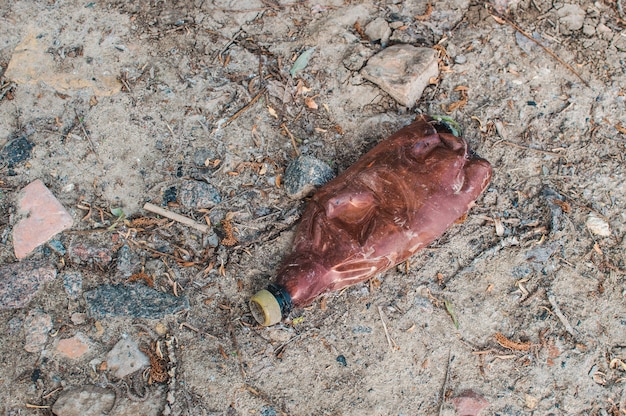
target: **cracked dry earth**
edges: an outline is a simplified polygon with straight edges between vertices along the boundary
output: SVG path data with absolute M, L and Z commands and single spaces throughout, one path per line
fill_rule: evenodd
M 359 2 L 334 0 L 283 3 L 276 1 L 0 1 L 0 192 L 0 265 L 16 264 L 11 232 L 20 219 L 16 203 L 20 190 L 39 178 L 71 214 L 74 225 L 20 261 L 19 271 L 40 263 L 56 271 L 24 306 L 0 310 L 0 410 L 4 415 L 97 414 L 248 415 L 624 415 L 626 411 L 625 199 L 626 95 L 626 24 L 623 0 L 586 1 L 498 0 L 493 4 L 460 0 Z M 465 220 L 407 262 L 365 284 L 325 296 L 272 328 L 255 326 L 246 304 L 250 295 L 267 284 L 290 247 L 293 231 L 306 199 L 290 199 L 282 186 L 286 167 L 298 152 L 328 163 L 338 174 L 375 144 L 421 114 L 448 114 L 460 124 L 471 147 L 495 167 L 492 183 Z M 415 104 L 405 108 L 376 85 L 364 79 L 361 70 L 370 58 L 387 46 L 400 43 L 437 49 L 440 72 Z M 102 318 L 86 292 L 130 281 L 188 301 L 182 311 L 142 318 L 141 300 L 136 313 Z M 138 371 L 125 375 L 114 372 L 109 353 L 120 340 L 131 340 L 145 360 Z M 210 226 L 202 231 L 143 210 L 146 201 Z M 202 192 L 182 198 L 188 182 L 211 185 Z M 9 160 L 7 145 L 21 139 L 21 159 Z M 294 71 L 294 62 L 305 51 L 310 58 Z M 68 339 L 82 348 L 68 353 Z M 366 38 L 380 32 L 379 41 Z

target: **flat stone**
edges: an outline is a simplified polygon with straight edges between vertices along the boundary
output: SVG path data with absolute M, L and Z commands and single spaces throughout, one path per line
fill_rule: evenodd
M 20 308 L 28 304 L 33 297 L 37 292 L 42 284 L 55 278 L 57 273 L 56 269 L 50 265 L 46 265 L 36 262 L 34 263 L 16 263 L 0 266 L 0 310 Z
M 88 313 L 92 316 L 99 319 L 106 317 L 121 316 L 139 317 L 150 319 L 160 319 L 167 315 L 189 309 L 189 299 L 184 296 L 177 297 L 170 294 L 158 291 L 142 284 L 132 284 L 128 285 L 120 284 L 113 285 L 105 284 L 83 294 L 87 304 Z
M 72 217 L 44 184 L 38 179 L 23 188 L 18 197 L 18 213 L 24 217 L 13 227 L 13 240 L 15 255 L 18 259 L 22 259 L 32 252 L 35 248 L 51 239 L 56 234 L 71 227 L 73 223 Z
M 76 335 L 70 338 L 62 339 L 58 341 L 56 348 L 57 353 L 61 354 L 67 358 L 73 359 L 77 359 L 81 357 L 85 354 L 90 350 L 89 342 L 86 336 L 81 333 L 77 333 Z
M 417 47 L 402 44 L 389 46 L 371 58 L 361 73 L 364 78 L 376 84 L 402 105 L 408 107 L 414 106 L 431 80 L 439 75 L 437 53 L 434 49 Z
M 194 209 L 207 208 L 212 207 L 221 202 L 221 197 L 218 190 L 208 183 L 194 180 L 183 181 L 180 187 L 178 194 L 180 203 L 185 207 Z
M 306 155 L 301 155 L 290 162 L 286 169 L 284 177 L 284 188 L 290 198 L 295 199 L 299 199 L 305 196 L 311 192 L 317 187 L 322 185 L 334 178 L 335 174 L 328 164 L 312 156 Z
M 58 416 L 101 416 L 109 414 L 115 403 L 115 392 L 112 390 L 91 385 L 68 389 L 61 393 L 61 394 L 52 407 L 52 412 Z
M 30 311 L 26 318 L 24 323 L 25 341 L 24 349 L 28 352 L 33 353 L 39 353 L 44 347 L 48 339 L 49 333 L 52 328 L 52 320 L 49 314 L 39 311 Z
M 113 372 L 114 376 L 120 379 L 141 369 L 148 366 L 150 363 L 149 359 L 146 354 L 140 351 L 139 346 L 132 339 L 124 338 L 119 341 L 116 344 L 107 355 L 107 368 Z

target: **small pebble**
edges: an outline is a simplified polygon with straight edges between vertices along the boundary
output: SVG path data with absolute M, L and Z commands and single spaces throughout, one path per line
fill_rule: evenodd
M 261 410 L 261 416 L 277 416 L 277 413 L 275 409 L 271 406 L 264 406 Z
M 34 353 L 39 353 L 44 347 L 47 341 L 51 329 L 53 328 L 51 316 L 49 314 L 34 310 L 29 312 L 24 322 L 25 340 L 24 348 L 27 352 Z
M 345 356 L 343 355 L 339 355 L 338 357 L 337 355 L 336 361 L 340 363 L 343 367 L 347 366 L 347 362 Z
M 106 359 L 108 369 L 113 372 L 114 376 L 120 379 L 141 369 L 148 366 L 150 363 L 149 358 L 142 352 L 141 352 L 137 343 L 127 338 L 123 338 L 108 352 Z
M 164 336 L 168 331 L 168 329 L 166 325 L 160 322 L 158 322 L 155 326 L 155 330 L 158 335 L 160 336 Z
M 178 191 L 176 187 L 168 187 L 163 193 L 162 202 L 162 206 L 166 206 L 170 203 L 174 203 L 177 199 L 177 195 Z
M 82 325 L 86 322 L 87 318 L 87 316 L 85 313 L 73 312 L 70 318 L 73 324 L 76 325 Z
M 378 17 L 366 25 L 365 30 L 365 35 L 373 42 L 380 41 L 383 46 L 387 44 L 391 35 L 391 29 L 389 25 L 385 19 L 381 17 Z
M 76 335 L 70 338 L 63 339 L 59 340 L 56 349 L 57 353 L 61 354 L 67 358 L 73 359 L 77 359 L 81 357 L 85 354 L 90 350 L 89 342 L 86 336 L 81 333 L 77 333 Z
M 54 251 L 61 256 L 65 255 L 67 251 L 62 242 L 58 240 L 54 239 L 48 242 L 48 246 Z
M 216 159 L 216 154 L 212 149 L 206 148 L 197 149 L 193 156 L 193 161 L 196 166 L 201 167 L 209 167 L 210 162 Z
M 83 277 L 81 273 L 77 272 L 66 272 L 62 274 L 63 286 L 65 291 L 68 295 L 70 299 L 75 300 L 79 298 L 82 293 L 82 289 Z
M 10 168 L 12 168 L 19 163 L 29 159 L 34 145 L 24 136 L 15 139 L 8 143 L 0 152 L 0 162 Z
M 461 54 L 455 56 L 454 61 L 457 64 L 461 65 L 466 63 L 467 62 L 467 58 L 465 55 Z
M 607 237 L 611 235 L 610 225 L 607 221 L 596 214 L 592 212 L 587 216 L 586 225 L 589 230 L 594 234 L 603 237 Z
M 312 156 L 305 155 L 299 156 L 287 165 L 284 177 L 284 186 L 287 193 L 292 199 L 298 199 L 302 198 L 314 190 L 317 186 L 321 186 L 330 180 L 335 176 L 333 171 L 328 164 Z
M 358 326 L 354 326 L 351 331 L 355 334 L 368 334 L 372 333 L 372 328 L 370 327 L 359 325 Z
M 194 180 L 187 180 L 180 185 L 178 193 L 179 200 L 182 205 L 188 208 L 196 209 L 213 207 L 221 202 L 221 197 L 218 190 L 208 183 Z
M 481 413 L 483 409 L 490 405 L 489 403 L 483 396 L 472 390 L 465 390 L 451 399 L 456 409 L 457 415 L 462 416 L 477 416 Z
M 128 245 L 124 244 L 117 252 L 116 277 L 120 277 L 127 280 L 130 276 L 134 273 L 140 269 L 141 263 L 139 259 L 135 256 Z
M 586 13 L 582 7 L 576 4 L 565 4 L 556 11 L 559 18 L 559 29 L 563 35 L 568 35 L 576 31 L 582 29 Z

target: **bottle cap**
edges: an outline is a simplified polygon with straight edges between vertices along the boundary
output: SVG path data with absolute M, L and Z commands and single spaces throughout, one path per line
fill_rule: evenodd
M 251 312 L 256 321 L 263 326 L 268 326 L 273 325 L 281 321 L 282 315 L 281 307 L 276 297 L 269 291 L 264 288 L 251 297 L 249 303 Z

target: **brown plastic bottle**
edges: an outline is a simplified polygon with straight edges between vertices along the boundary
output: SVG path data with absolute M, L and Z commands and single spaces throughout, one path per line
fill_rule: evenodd
M 340 175 L 318 190 L 307 205 L 295 235 L 292 252 L 285 260 L 279 270 L 275 283 L 260 291 L 250 299 L 250 307 L 253 315 L 260 324 L 267 326 L 277 323 L 295 307 L 306 306 L 322 293 L 337 290 L 366 280 L 402 262 L 443 234 L 454 222 L 465 214 L 488 185 L 492 170 L 489 162 L 469 152 L 466 141 L 456 136 L 448 124 L 420 115 L 417 120 L 381 142 Z

